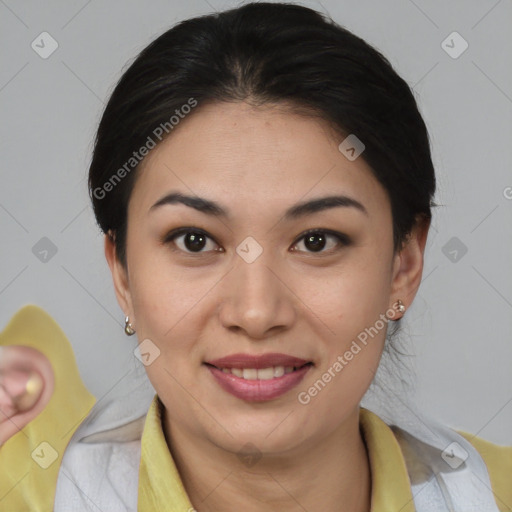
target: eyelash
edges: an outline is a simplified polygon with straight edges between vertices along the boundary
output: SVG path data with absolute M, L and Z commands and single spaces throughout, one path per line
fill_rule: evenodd
M 293 244 L 294 247 L 309 235 L 314 234 L 321 234 L 331 236 L 337 239 L 338 243 L 338 247 L 326 251 L 322 250 L 318 252 L 310 251 L 296 251 L 299 252 L 305 252 L 311 255 L 321 255 L 326 254 L 328 255 L 338 250 L 351 244 L 351 240 L 347 235 L 332 230 L 316 228 L 308 230 L 300 235 Z M 213 241 L 216 245 L 220 245 L 215 240 L 204 231 L 198 228 L 190 227 L 181 227 L 183 228 L 178 228 L 166 234 L 162 240 L 162 244 L 168 244 L 172 242 L 177 238 L 182 235 L 190 233 L 202 235 Z M 178 248 L 173 249 L 192 256 L 208 253 L 210 251 L 201 251 L 197 252 L 189 251 L 184 251 Z

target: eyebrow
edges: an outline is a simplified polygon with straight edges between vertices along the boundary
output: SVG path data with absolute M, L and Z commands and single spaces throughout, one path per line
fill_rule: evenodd
M 336 207 L 351 207 L 356 209 L 368 216 L 368 212 L 364 205 L 355 199 L 345 195 L 335 195 L 315 199 L 299 203 L 289 208 L 284 215 L 284 220 L 293 220 L 306 215 L 315 213 Z M 221 217 L 230 218 L 230 212 L 219 204 L 211 200 L 196 196 L 190 196 L 177 192 L 171 192 L 164 196 L 151 206 L 148 213 L 153 211 L 165 205 L 178 204 L 182 204 L 205 214 L 217 217 Z

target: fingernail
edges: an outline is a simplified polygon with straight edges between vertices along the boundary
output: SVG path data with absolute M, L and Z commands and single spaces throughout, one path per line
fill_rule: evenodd
M 40 396 L 43 389 L 43 382 L 42 378 L 38 372 L 33 371 L 30 374 L 25 384 L 24 391 L 16 396 L 12 397 L 14 404 L 20 412 L 30 409 L 36 403 Z

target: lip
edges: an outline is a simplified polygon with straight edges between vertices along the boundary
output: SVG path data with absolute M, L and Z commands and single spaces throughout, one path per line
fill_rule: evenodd
M 299 384 L 313 365 L 307 364 L 290 373 L 267 380 L 248 380 L 229 373 L 225 373 L 218 368 L 209 364 L 204 364 L 211 373 L 221 388 L 236 397 L 243 400 L 251 402 L 261 402 L 275 399 L 289 391 Z M 238 358 L 235 362 L 239 363 Z M 235 368 L 238 366 L 231 366 Z M 249 366 L 244 367 L 249 368 Z
M 259 355 L 255 355 L 240 353 L 236 353 L 225 357 L 205 362 L 219 369 L 226 368 L 240 368 L 238 369 L 248 368 L 261 369 L 275 366 L 294 367 L 301 367 L 311 361 L 280 353 L 270 353 Z

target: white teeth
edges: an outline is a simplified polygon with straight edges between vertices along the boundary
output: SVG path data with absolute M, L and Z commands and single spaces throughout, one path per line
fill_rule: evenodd
M 278 367 L 274 367 L 274 377 L 280 377 L 285 374 L 285 370 L 283 366 L 276 366 Z
M 274 370 L 273 366 L 268 368 L 262 369 L 258 369 L 257 374 L 257 378 L 260 380 L 269 380 L 273 378 L 274 378 Z
M 236 376 L 248 380 L 268 380 L 280 377 L 286 374 L 293 372 L 295 368 L 293 367 L 276 366 L 260 369 L 246 368 L 242 369 L 238 368 L 223 368 L 221 369 L 223 373 L 231 373 Z
M 244 367 L 243 372 L 243 378 L 247 380 L 254 380 L 258 378 L 258 370 L 256 369 L 245 369 Z

